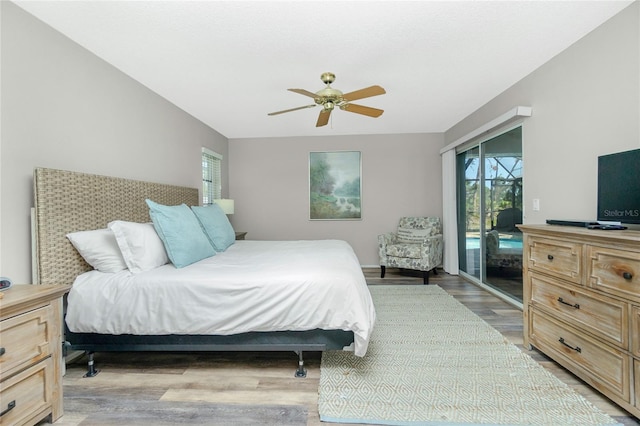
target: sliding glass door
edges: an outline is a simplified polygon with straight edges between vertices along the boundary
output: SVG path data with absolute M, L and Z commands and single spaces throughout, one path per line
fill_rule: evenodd
M 522 236 L 516 225 L 522 223 L 522 142 L 521 127 L 518 127 L 457 153 L 458 218 L 459 262 L 461 271 L 483 285 L 512 300 L 522 303 Z
M 481 175 L 482 165 L 480 159 L 480 147 L 475 147 L 457 155 L 458 213 L 458 241 L 460 270 L 480 280 L 482 276 L 480 239 L 483 226 L 481 225 L 483 213 L 481 188 L 482 174 Z

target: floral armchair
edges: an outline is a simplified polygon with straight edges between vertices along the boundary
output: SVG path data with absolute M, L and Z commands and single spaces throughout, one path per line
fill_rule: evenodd
M 402 217 L 399 221 L 397 232 L 378 235 L 379 254 L 381 269 L 381 278 L 385 278 L 386 266 L 422 271 L 424 285 L 429 283 L 429 270 L 437 273 L 435 268 L 442 264 L 443 252 L 443 241 L 441 220 L 437 217 Z
M 498 230 L 492 230 L 486 233 L 486 264 L 487 268 L 497 268 L 503 271 L 506 270 L 510 270 L 518 272 L 522 272 L 522 248 L 518 249 L 500 248 L 500 236 Z

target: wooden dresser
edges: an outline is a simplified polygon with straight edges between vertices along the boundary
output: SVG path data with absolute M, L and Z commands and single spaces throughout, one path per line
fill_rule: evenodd
M 549 225 L 518 225 L 524 234 L 524 298 L 523 303 L 525 348 L 533 346 L 572 372 L 635 416 L 640 418 L 640 231 L 609 231 Z
M 0 425 L 33 425 L 44 419 L 54 422 L 63 414 L 62 379 L 62 296 L 69 290 L 68 286 L 15 285 L 2 293 L 0 301 L 0 406 Z

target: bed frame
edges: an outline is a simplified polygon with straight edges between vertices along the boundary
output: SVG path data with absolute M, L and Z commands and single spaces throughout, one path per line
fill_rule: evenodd
M 77 276 L 91 269 L 67 239 L 65 235 L 71 232 L 105 228 L 110 221 L 121 220 L 144 223 L 150 220 L 145 198 L 167 205 L 199 205 L 198 189 L 97 175 L 43 168 L 36 168 L 34 172 L 34 200 L 35 210 L 33 222 L 34 230 L 34 283 L 45 284 L 72 284 Z M 93 352 L 126 351 L 292 351 L 298 355 L 298 366 L 295 377 L 305 377 L 303 351 L 340 350 L 354 342 L 353 332 L 337 330 L 314 330 L 299 332 L 253 332 L 227 336 L 219 335 L 170 335 L 156 336 L 110 335 L 87 333 L 71 333 L 65 325 L 65 349 L 85 351 L 89 357 L 87 376 L 91 377 L 99 373 L 94 364 Z

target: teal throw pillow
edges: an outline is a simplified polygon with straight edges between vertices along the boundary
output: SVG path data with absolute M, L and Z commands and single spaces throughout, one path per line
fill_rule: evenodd
M 166 206 L 147 199 L 146 202 L 150 209 L 150 216 L 157 232 L 165 247 L 169 258 L 176 268 L 182 268 L 205 258 L 215 255 L 215 251 L 204 233 L 196 216 L 186 204 L 175 206 Z
M 202 226 L 202 228 L 216 251 L 220 252 L 224 251 L 235 242 L 235 232 L 226 215 L 218 205 L 214 204 L 207 206 L 193 206 L 192 210 Z

